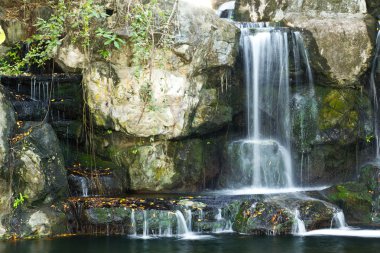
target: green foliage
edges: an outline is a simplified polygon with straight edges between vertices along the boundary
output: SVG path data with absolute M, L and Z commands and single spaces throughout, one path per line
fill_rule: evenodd
M 14 208 L 16 209 L 18 207 L 23 204 L 24 204 L 25 200 L 28 199 L 28 196 L 26 195 L 21 194 L 23 193 L 19 193 L 19 197 L 18 197 L 14 200 L 13 207 Z
M 37 33 L 25 41 L 29 46 L 29 52 L 23 57 L 14 50 L 10 50 L 6 58 L 0 60 L 0 74 L 17 75 L 24 72 L 25 66 L 34 65 L 41 67 L 49 60 L 53 58 L 57 49 L 62 43 L 62 41 L 66 34 L 70 33 L 71 42 L 77 44 L 89 58 L 95 38 L 99 38 L 102 44 L 106 46 L 106 49 L 98 51 L 102 57 L 108 59 L 113 48 L 118 49 L 127 42 L 114 33 L 99 26 L 103 25 L 107 15 L 103 6 L 95 4 L 93 0 L 73 1 L 58 0 L 57 4 L 52 6 L 55 12 L 47 20 L 39 19 L 35 25 Z
M 25 61 L 22 60 L 22 55 L 21 44 L 16 44 L 6 53 L 5 57 L 1 58 L 0 59 L 0 74 L 11 75 L 18 75 L 22 73 L 25 66 Z
M 127 43 L 121 38 L 114 33 L 110 31 L 105 30 L 102 28 L 98 28 L 96 31 L 96 36 L 104 39 L 104 46 L 106 46 L 106 49 L 104 49 L 98 50 L 98 52 L 103 58 L 108 59 L 111 57 L 112 53 L 111 49 L 113 45 L 116 49 L 120 49 L 122 44 L 123 45 Z
M 170 22 L 170 13 L 160 8 L 156 0 L 153 0 L 146 4 L 140 3 L 135 4 L 126 15 L 129 32 L 129 38 L 132 46 L 133 60 L 133 64 L 137 66 L 148 66 L 153 56 L 156 46 L 167 47 L 171 45 L 171 36 L 167 30 Z

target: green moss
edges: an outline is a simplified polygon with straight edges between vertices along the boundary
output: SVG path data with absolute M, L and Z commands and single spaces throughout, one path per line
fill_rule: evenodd
M 336 192 L 329 197 L 332 201 L 336 202 L 337 201 L 362 202 L 370 202 L 372 201 L 372 197 L 367 188 L 364 184 L 353 182 L 349 182 L 344 184 L 336 186 Z
M 336 204 L 341 208 L 342 208 L 349 222 L 369 223 L 371 222 L 372 202 L 372 195 L 369 191 L 365 184 L 361 183 L 353 182 L 349 182 L 336 186 L 329 190 L 328 199 Z
M 327 95 L 327 96 L 323 98 L 322 107 L 320 111 L 319 119 L 319 128 L 322 130 L 333 128 L 338 126 L 341 128 L 351 130 L 355 129 L 357 127 L 359 118 L 359 114 L 355 106 L 358 101 L 356 94 L 350 90 L 331 90 Z

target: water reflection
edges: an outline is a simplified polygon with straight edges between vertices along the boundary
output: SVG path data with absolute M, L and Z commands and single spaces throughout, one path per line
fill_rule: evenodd
M 305 253 L 318 253 L 323 252 L 330 253 L 357 253 L 376 252 L 380 247 L 380 240 L 372 238 L 359 238 L 337 237 L 322 236 L 304 237 L 282 236 L 257 236 L 257 237 L 238 235 L 215 235 L 213 239 L 196 241 L 180 240 L 172 238 L 148 240 L 143 240 L 131 239 L 127 237 L 84 237 L 66 238 L 51 240 L 37 240 L 10 242 L 0 242 L 0 253 L 66 253 L 70 252 L 91 253 L 105 253 L 109 252 L 116 253 L 122 252 L 135 253 L 172 253 L 176 252 L 187 253 L 191 252 L 204 253 L 221 253 L 225 252 L 248 253 L 258 252 Z

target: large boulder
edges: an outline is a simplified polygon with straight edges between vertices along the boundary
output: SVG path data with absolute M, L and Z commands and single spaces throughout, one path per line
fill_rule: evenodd
M 362 77 L 369 68 L 372 58 L 375 29 L 375 21 L 371 16 L 366 15 L 367 11 L 366 2 L 363 0 L 358 1 L 354 0 L 347 1 L 341 0 L 336 1 L 331 0 L 327 1 L 307 0 L 300 1 L 286 0 L 267 0 L 263 1 L 253 0 L 242 0 L 237 2 L 236 7 L 238 20 L 245 21 L 284 21 L 285 24 L 292 27 L 301 28 L 306 41 L 306 45 L 310 54 L 310 58 L 312 66 L 316 73 L 317 84 L 345 87 L 359 86 Z
M 62 203 L 56 203 L 56 205 L 49 205 L 41 206 L 37 208 L 21 208 L 14 210 L 12 214 L 7 217 L 8 230 L 7 234 L 14 237 L 28 239 L 46 237 L 51 237 L 66 234 L 68 233 L 67 224 L 68 223 L 67 218 L 63 210 L 64 208 Z
M 130 181 L 130 190 L 137 191 L 158 191 L 167 192 L 171 191 L 190 192 L 196 192 L 214 185 L 214 180 L 220 171 L 221 163 L 220 158 L 223 150 L 219 148 L 223 145 L 224 138 L 212 138 L 203 140 L 199 139 L 193 139 L 178 141 L 159 141 L 140 143 L 114 142 L 112 137 L 107 140 L 102 140 L 108 144 L 104 149 L 98 148 L 98 153 L 106 155 L 121 167 L 127 168 L 127 176 Z
M 233 224 L 234 230 L 240 233 L 249 234 L 268 234 L 272 235 L 281 234 L 289 234 L 296 231 L 297 219 L 303 220 L 306 230 L 311 230 L 325 228 L 330 228 L 334 215 L 339 209 L 335 206 L 326 202 L 306 197 L 294 196 L 284 194 L 282 195 L 276 195 L 268 197 L 264 197 L 244 201 L 240 201 L 239 210 Z
M 370 67 L 374 46 L 375 23 L 374 19 L 369 16 L 363 15 L 353 15 L 321 16 L 311 17 L 297 13 L 292 13 L 286 16 L 286 20 L 291 23 L 292 26 L 301 28 L 306 42 L 306 46 L 310 54 L 310 59 L 316 78 L 316 83 L 322 85 L 345 87 L 361 86 L 361 79 L 366 72 Z
M 13 175 L 13 190 L 17 197 L 20 193 L 28 196 L 27 203 L 30 204 L 43 202 L 50 203 L 59 198 L 67 195 L 68 189 L 67 180 L 63 157 L 56 134 L 49 124 L 39 123 L 35 123 L 31 124 L 27 123 L 23 129 L 24 131 L 15 137 L 13 167 L 12 165 Z
M 84 84 L 86 88 L 87 102 L 97 126 L 108 128 L 123 132 L 130 136 L 144 137 L 157 136 L 162 136 L 168 139 L 184 136 L 194 133 L 207 133 L 226 126 L 232 119 L 233 111 L 229 104 L 228 95 L 231 89 L 226 91 L 226 87 L 230 86 L 230 72 L 234 65 L 238 47 L 238 29 L 227 21 L 219 20 L 212 10 L 202 9 L 183 1 L 179 1 L 178 8 L 178 31 L 171 51 L 158 49 L 152 59 L 153 63 L 152 68 L 141 70 L 141 66 L 134 66 L 131 62 L 131 53 L 127 46 L 113 53 L 110 63 L 94 57 L 90 66 L 84 73 Z M 66 40 L 57 55 L 58 61 L 63 68 L 75 70 L 81 67 L 82 61 L 73 62 L 66 56 L 71 53 L 77 55 L 79 51 L 74 50 L 75 46 L 69 44 L 70 40 Z

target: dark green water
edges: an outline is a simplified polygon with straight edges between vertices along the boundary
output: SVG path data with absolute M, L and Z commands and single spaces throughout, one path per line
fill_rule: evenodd
M 310 253 L 331 252 L 335 253 L 351 252 L 353 253 L 380 252 L 380 239 L 340 237 L 306 237 L 280 236 L 274 237 L 268 236 L 256 237 L 233 235 L 215 235 L 213 239 L 201 240 L 158 239 L 143 240 L 141 239 L 131 239 L 127 237 L 77 237 L 49 240 L 45 239 L 37 240 L 10 242 L 0 242 L 0 253 L 107 253 L 140 253 L 144 252 L 151 253 L 169 253 L 176 252 L 185 253 L 189 252 L 204 253 L 218 253 L 222 252 L 241 253 L 247 252 L 252 253 L 259 252 L 272 253 L 270 252 L 289 253 Z

